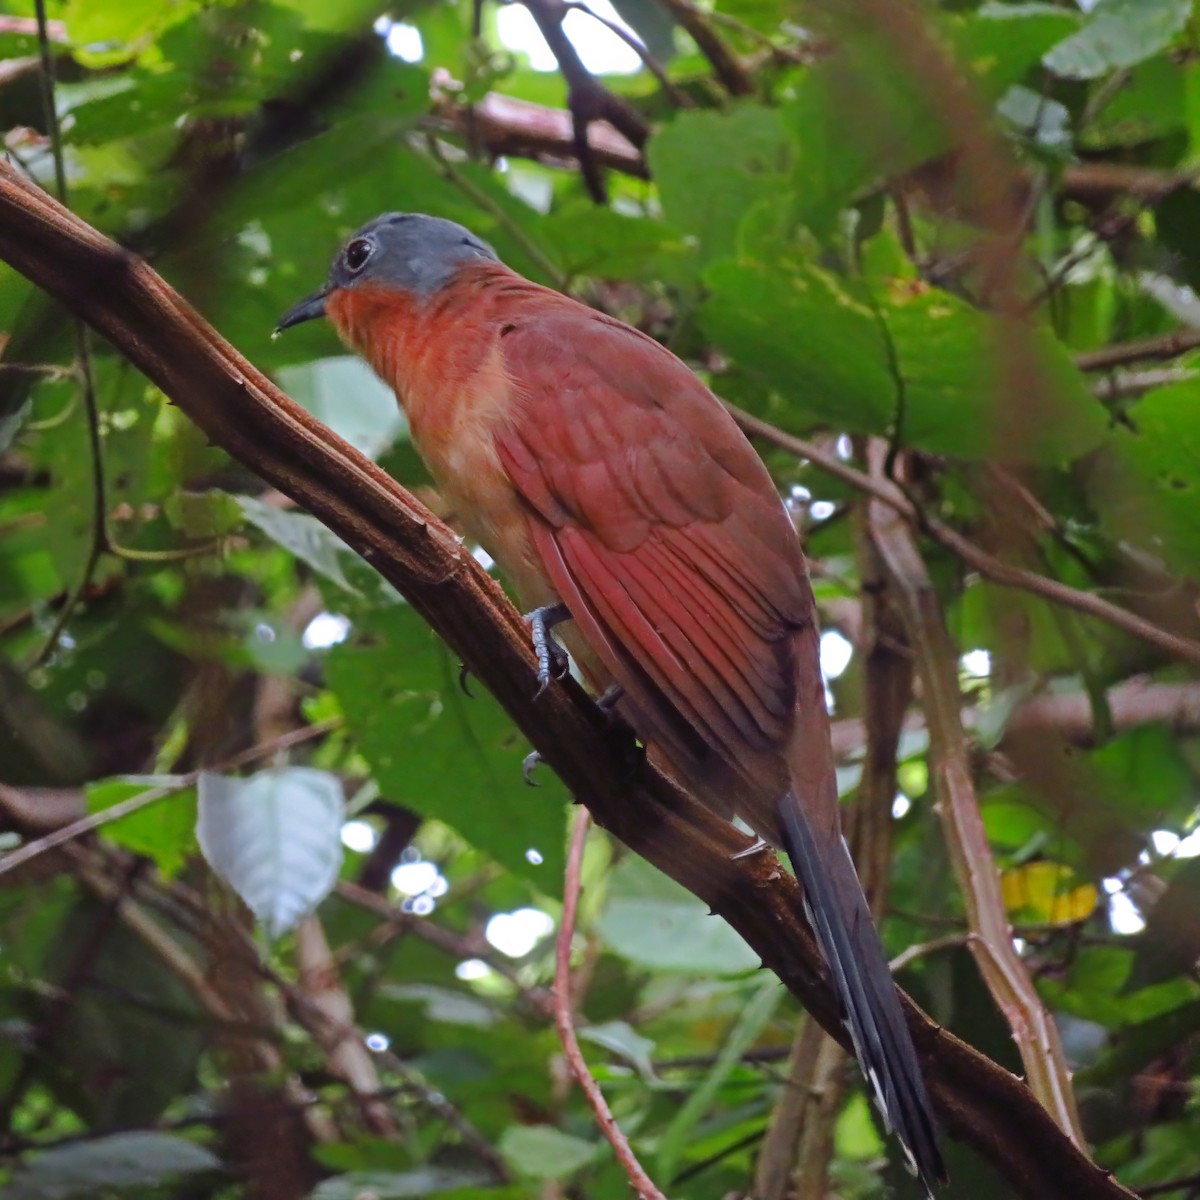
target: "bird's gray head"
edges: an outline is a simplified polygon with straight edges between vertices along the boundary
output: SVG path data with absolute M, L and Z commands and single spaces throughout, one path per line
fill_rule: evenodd
M 463 226 L 445 219 L 413 213 L 387 213 L 372 220 L 355 232 L 337 252 L 326 285 L 294 306 L 280 320 L 276 332 L 324 315 L 326 296 L 335 289 L 350 289 L 365 285 L 391 288 L 425 297 L 439 290 L 465 261 L 500 261 L 491 247 Z

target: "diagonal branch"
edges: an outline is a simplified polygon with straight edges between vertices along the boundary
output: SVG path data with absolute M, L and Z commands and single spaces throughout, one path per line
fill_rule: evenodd
M 1013 945 L 1013 937 L 1000 890 L 1000 879 L 987 841 L 971 775 L 967 738 L 962 726 L 956 650 L 949 637 L 932 583 L 909 530 L 895 512 L 874 501 L 869 504 L 872 536 L 898 602 L 916 662 L 930 734 L 930 757 L 949 854 L 963 896 L 972 937 L 970 944 L 981 973 L 1011 1027 L 1031 1088 L 1067 1135 L 1081 1146 L 1084 1142 L 1061 1039 Z M 884 446 L 877 442 L 867 448 L 874 475 L 883 473 Z
M 559 683 L 535 702 L 535 661 L 520 616 L 452 532 L 385 473 L 295 404 L 225 341 L 148 266 L 95 231 L 5 165 L 0 163 L 0 257 L 35 281 L 117 346 L 218 445 L 323 521 L 392 583 L 492 692 L 596 821 L 707 904 L 736 929 L 819 1022 L 844 1044 L 846 1038 L 810 932 L 801 919 L 797 884 L 769 855 L 732 859 L 750 841 L 632 753 L 589 698 L 572 682 Z M 1131 1194 L 1064 1137 L 1023 1083 L 905 1003 L 915 1042 L 926 1065 L 931 1093 L 948 1131 L 976 1149 L 1029 1200 L 1130 1200 Z

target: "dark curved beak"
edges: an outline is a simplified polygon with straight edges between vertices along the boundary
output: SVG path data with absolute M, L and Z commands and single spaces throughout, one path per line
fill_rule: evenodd
M 283 331 L 298 324 L 325 316 L 325 301 L 329 286 L 323 286 L 322 288 L 300 301 L 281 317 L 274 332 L 276 336 Z

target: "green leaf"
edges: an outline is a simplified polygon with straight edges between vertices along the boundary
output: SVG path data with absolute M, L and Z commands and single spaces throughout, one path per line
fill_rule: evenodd
M 335 885 L 342 859 L 340 832 L 344 817 L 344 800 L 341 782 L 330 773 L 303 767 L 266 770 L 246 779 L 201 773 L 198 786 L 198 841 L 208 863 L 242 898 L 273 938 L 282 935 L 319 904 Z
M 19 1166 L 3 1190 L 4 1200 L 71 1200 L 75 1197 L 95 1197 L 101 1190 L 161 1186 L 177 1178 L 221 1169 L 220 1160 L 207 1149 L 181 1137 L 157 1132 L 129 1132 L 96 1138 L 46 1151 Z
M 314 517 L 307 514 L 285 511 L 250 496 L 237 496 L 236 500 L 246 519 L 274 541 L 319 573 L 353 594 L 355 590 L 345 576 L 339 557 L 343 553 L 352 553 L 345 543 Z
M 185 19 L 198 7 L 198 0 L 179 0 L 175 3 L 165 5 L 157 0 L 124 0 L 120 3 L 112 3 L 107 0 L 73 0 L 64 10 L 68 35 L 77 58 L 87 66 L 95 68 L 118 63 L 130 57 L 170 25 Z
M 759 199 L 770 197 L 786 185 L 797 149 L 778 111 L 750 103 L 743 103 L 726 112 L 692 111 L 681 113 L 654 135 L 646 150 L 666 219 L 678 230 L 696 238 L 702 258 L 710 260 L 733 252 L 738 224 L 745 212 Z M 721 187 L 712 186 L 713 162 L 721 162 Z
M 757 987 L 740 1013 L 713 1064 L 699 1087 L 691 1091 L 663 1134 L 658 1146 L 658 1172 L 662 1179 L 673 1179 L 679 1161 L 696 1127 L 714 1103 L 722 1085 L 739 1063 L 742 1056 L 755 1042 L 772 1016 L 786 992 L 777 979 L 770 977 Z
M 279 384 L 295 400 L 341 437 L 370 458 L 375 459 L 387 451 L 406 427 L 402 412 L 394 394 L 359 358 L 347 356 L 318 359 L 305 365 L 282 368 L 276 373 Z
M 1058 75 L 1072 79 L 1095 79 L 1117 68 L 1131 67 L 1164 49 L 1184 27 L 1192 11 L 1192 0 L 1099 0 L 1081 29 L 1052 48 L 1045 56 L 1045 65 Z
M 990 100 L 997 100 L 1012 86 L 1022 82 L 1048 51 L 1080 27 L 1080 17 L 1078 13 L 1046 3 L 998 3 L 988 2 L 950 27 L 959 62 L 971 72 L 976 89 Z
M 34 1021 L 60 1023 L 56 1035 L 42 1046 L 45 1060 L 40 1076 L 59 1102 L 99 1132 L 151 1124 L 176 1097 L 194 1088 L 197 1063 L 209 1037 L 208 1019 L 191 988 L 156 954 L 148 954 L 144 939 L 123 922 L 111 923 L 111 905 L 89 898 L 78 901 L 41 944 L 45 957 L 38 974 L 50 985 L 50 993 L 29 998 Z M 179 949 L 202 971 L 208 967 L 204 952 L 177 926 L 170 935 Z M 63 1010 L 52 1000 L 56 988 L 72 988 L 72 1003 Z M 91 964 L 85 981 L 78 978 L 78 965 L 86 957 Z
M 896 407 L 895 387 L 888 366 L 885 343 L 877 319 L 867 301 L 838 276 L 820 267 L 798 264 L 791 266 L 724 261 L 714 264 L 705 275 L 712 294 L 700 309 L 700 321 L 711 338 L 733 358 L 738 371 L 815 417 L 838 423 L 836 428 L 877 433 L 886 432 Z M 779 336 L 780 328 L 789 330 L 786 339 Z
M 792 408 L 847 432 L 889 434 L 898 419 L 901 443 L 963 458 L 995 457 L 1020 461 L 1055 462 L 1076 457 L 1100 442 L 1107 419 L 1060 346 L 1046 331 L 990 318 L 953 295 L 902 279 L 878 281 L 877 309 L 864 288 L 811 263 L 723 262 L 712 265 L 705 276 L 713 292 L 699 313 L 706 331 L 732 358 L 738 374 L 783 399 Z M 997 385 L 1001 361 L 1012 362 L 1018 350 L 1026 358 L 1024 386 L 1038 385 L 1038 403 L 1018 427 L 999 405 L 1006 395 Z
M 579 1030 L 580 1039 L 592 1042 L 605 1048 L 634 1065 L 645 1080 L 654 1080 L 655 1074 L 651 1057 L 655 1049 L 655 1041 L 638 1034 L 626 1021 L 612 1021 L 602 1024 L 588 1026 Z
M 174 876 L 181 868 L 195 848 L 196 797 L 193 789 L 183 789 L 102 827 L 101 836 L 136 853 L 150 857 L 166 877 Z M 128 776 L 91 783 L 86 790 L 88 813 L 99 813 L 134 796 L 174 783 L 173 778 L 141 777 Z
M 208 489 L 202 492 L 178 491 L 168 496 L 163 505 L 164 513 L 172 526 L 191 538 L 204 539 L 216 537 L 234 530 L 244 522 L 245 515 L 236 497 L 220 489 Z
M 547 1180 L 565 1180 L 596 1157 L 598 1147 L 593 1143 L 568 1134 L 551 1125 L 512 1125 L 500 1136 L 499 1147 L 500 1153 L 516 1173 L 532 1179 Z
M 1166 561 L 1174 569 L 1190 573 L 1200 559 L 1200 382 L 1191 381 L 1155 390 L 1144 397 L 1131 412 L 1129 424 L 1116 428 L 1108 452 L 1094 465 L 1088 482 L 1108 533 Z
M 395 801 L 444 822 L 509 868 L 544 888 L 557 887 L 563 867 L 565 791 L 548 770 L 540 774 L 538 791 L 524 784 L 521 764 L 529 748 L 506 714 L 481 686 L 471 684 L 473 698 L 465 695 L 458 683 L 459 668 L 443 645 L 409 606 L 399 604 L 371 609 L 357 608 L 349 612 L 353 622 L 353 636 L 330 651 L 326 660 L 327 684 L 335 692 L 349 727 L 382 792 Z
M 795 86 L 793 95 L 780 109 L 780 119 L 795 141 L 789 185 L 794 218 L 824 240 L 834 231 L 837 213 L 879 179 L 899 174 L 944 151 L 949 141 L 943 120 L 929 107 L 923 82 L 914 78 L 908 62 L 862 29 L 846 30 L 849 41 L 843 52 L 805 72 Z M 700 142 L 692 151 L 709 162 L 707 148 Z M 739 207 L 748 209 L 750 196 Z
M 727 923 L 709 914 L 704 904 L 684 888 L 641 859 L 625 859 L 608 879 L 608 899 L 597 923 L 598 931 L 612 950 L 621 957 L 655 971 L 682 971 L 717 974 L 735 974 L 759 966 L 758 956 Z
M 664 222 L 645 217 L 629 217 L 607 208 L 599 208 L 592 204 L 563 205 L 544 219 L 538 226 L 541 239 L 568 275 L 592 275 L 607 278 L 659 281 L 681 274 L 693 257 L 675 230 Z
M 495 1008 L 478 997 L 459 990 L 426 984 L 401 984 L 385 983 L 379 986 L 377 993 L 383 999 L 404 1003 L 409 1002 L 421 1006 L 427 1019 L 452 1024 L 486 1027 L 495 1023 L 499 1014 Z

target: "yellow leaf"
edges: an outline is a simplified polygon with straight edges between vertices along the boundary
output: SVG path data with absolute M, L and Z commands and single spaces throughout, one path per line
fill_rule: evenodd
M 1093 885 L 1085 883 L 1074 886 L 1074 873 L 1064 865 L 1047 861 L 1036 861 L 1002 872 L 1002 893 L 1008 915 L 1015 921 L 1037 924 L 1063 925 L 1081 922 L 1090 916 L 1098 903 L 1098 893 Z

